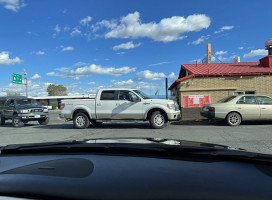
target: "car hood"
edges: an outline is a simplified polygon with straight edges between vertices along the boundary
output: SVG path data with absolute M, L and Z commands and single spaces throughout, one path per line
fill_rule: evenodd
M 200 142 L 184 140 L 167 139 L 157 138 L 110 138 L 104 139 L 106 138 L 102 138 L 100 139 L 92 139 L 86 140 L 86 143 L 120 143 L 127 144 L 125 143 L 138 144 L 161 144 L 174 145 L 178 145 L 186 147 L 205 147 L 223 149 L 241 150 L 245 150 L 231 147 L 229 146 L 216 144 Z
M 42 106 L 32 105 L 27 105 L 25 106 L 17 106 L 15 107 L 19 110 L 28 109 L 44 109 L 46 108 Z

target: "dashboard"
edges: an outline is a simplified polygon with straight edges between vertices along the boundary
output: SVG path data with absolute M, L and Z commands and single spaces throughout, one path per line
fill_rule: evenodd
M 4 199 L 4 197 L 12 197 L 8 199 L 22 198 L 33 199 L 50 199 L 54 198 L 61 199 L 140 199 L 207 199 L 211 200 L 216 199 L 237 199 L 242 200 L 259 199 L 272 199 L 272 167 L 268 165 L 249 163 L 250 162 L 221 161 L 208 159 L 172 159 L 126 155 L 111 155 L 86 153 L 68 154 L 61 153 L 57 154 L 9 155 L 0 157 L 0 199 Z

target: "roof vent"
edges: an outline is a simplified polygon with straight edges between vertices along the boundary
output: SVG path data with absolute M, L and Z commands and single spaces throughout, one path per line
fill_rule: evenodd
M 265 47 L 268 51 L 268 55 L 272 55 L 272 38 L 268 40 L 265 42 Z

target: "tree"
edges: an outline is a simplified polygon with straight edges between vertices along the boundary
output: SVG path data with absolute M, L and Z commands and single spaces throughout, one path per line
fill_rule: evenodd
M 9 92 L 8 91 L 7 96 L 21 96 L 21 94 L 19 93 L 13 93 Z
M 48 95 L 49 96 L 67 96 L 67 89 L 66 87 L 62 85 L 50 84 L 47 89 Z

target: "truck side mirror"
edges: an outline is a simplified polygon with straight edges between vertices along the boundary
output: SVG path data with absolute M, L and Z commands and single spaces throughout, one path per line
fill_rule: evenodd
M 141 100 L 138 96 L 134 96 L 133 98 L 132 96 L 132 102 L 140 102 Z

